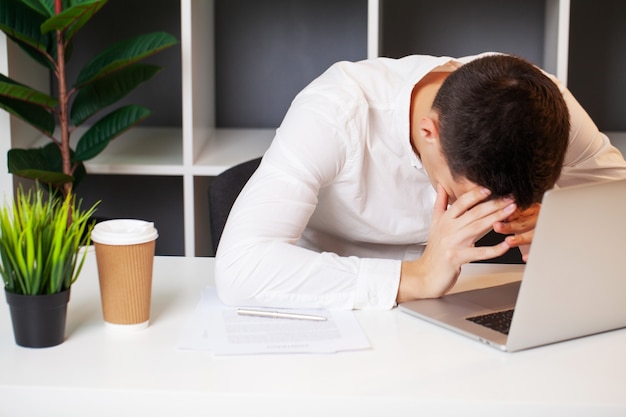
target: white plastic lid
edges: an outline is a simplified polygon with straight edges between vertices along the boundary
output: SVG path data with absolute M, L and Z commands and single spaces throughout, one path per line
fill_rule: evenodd
M 92 241 L 97 243 L 109 245 L 118 245 L 139 244 L 149 242 L 156 239 L 158 235 L 157 229 L 154 227 L 154 223 L 141 220 L 131 219 L 115 219 L 101 222 L 96 224 L 91 234 Z

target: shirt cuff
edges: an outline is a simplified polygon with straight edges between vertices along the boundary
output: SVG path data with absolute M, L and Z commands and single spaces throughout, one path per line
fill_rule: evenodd
M 400 278 L 401 268 L 401 261 L 397 260 L 363 258 L 360 262 L 356 295 L 354 305 L 354 309 L 391 309 L 396 305 L 396 301 Z

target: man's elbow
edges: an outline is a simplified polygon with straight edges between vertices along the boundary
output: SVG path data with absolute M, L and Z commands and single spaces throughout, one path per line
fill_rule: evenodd
M 255 304 L 254 297 L 250 288 L 249 281 L 245 276 L 245 272 L 236 266 L 236 263 L 228 262 L 220 256 L 215 259 L 215 282 L 217 295 L 223 304 L 235 306 L 249 306 Z

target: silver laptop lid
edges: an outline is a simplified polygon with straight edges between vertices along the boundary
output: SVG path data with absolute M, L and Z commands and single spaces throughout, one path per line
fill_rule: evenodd
M 507 350 L 513 351 L 614 329 L 626 327 L 626 180 L 598 183 L 552 190 L 545 194 L 532 245 L 507 342 Z

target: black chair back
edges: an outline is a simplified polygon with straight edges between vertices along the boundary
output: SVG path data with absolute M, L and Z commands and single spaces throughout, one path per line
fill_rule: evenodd
M 215 256 L 220 239 L 227 219 L 233 204 L 246 183 L 259 166 L 261 158 L 257 158 L 237 165 L 223 172 L 212 179 L 208 191 L 212 249 L 211 256 Z

